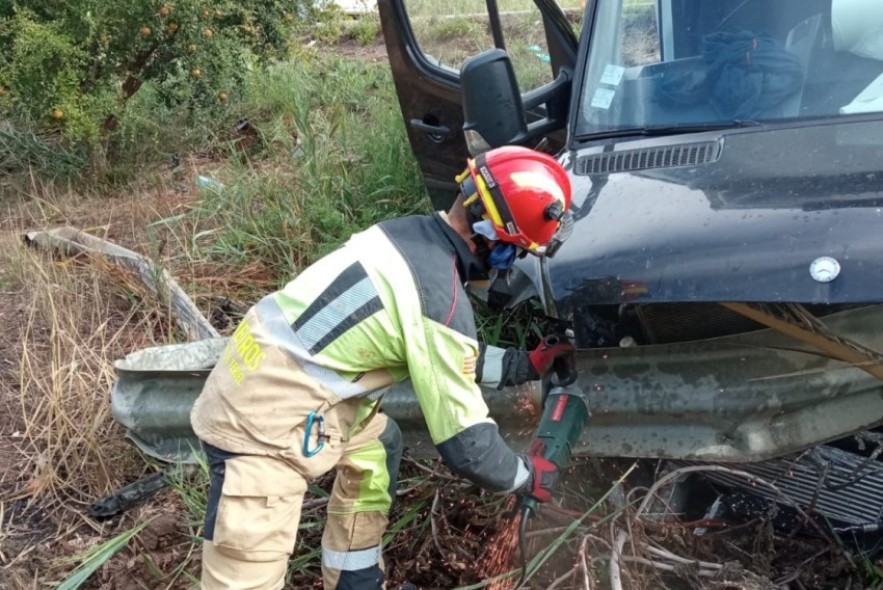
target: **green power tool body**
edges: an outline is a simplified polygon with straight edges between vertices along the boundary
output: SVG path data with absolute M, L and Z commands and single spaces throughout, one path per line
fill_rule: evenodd
M 572 451 L 588 422 L 589 410 L 583 393 L 578 386 L 573 384 L 566 386 L 554 386 L 545 398 L 542 416 L 528 454 L 532 456 L 541 456 L 555 464 L 559 472 L 566 468 L 570 463 Z M 538 502 L 528 494 L 521 497 L 521 505 L 535 514 Z
M 556 360 L 550 389 L 543 401 L 543 413 L 528 454 L 532 456 L 541 456 L 554 464 L 559 473 L 569 465 L 574 448 L 588 422 L 589 410 L 585 394 L 575 383 L 577 376 L 573 355 Z M 529 494 L 523 494 L 520 498 L 520 506 L 521 518 L 519 540 L 523 564 L 522 581 L 526 568 L 526 560 L 524 548 L 525 531 L 529 517 L 537 512 L 538 501 Z M 543 487 L 554 488 L 557 480 Z

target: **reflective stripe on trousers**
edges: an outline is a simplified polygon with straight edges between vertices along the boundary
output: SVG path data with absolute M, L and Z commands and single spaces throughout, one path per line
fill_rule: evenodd
M 270 457 L 232 454 L 207 446 L 212 478 L 205 527 L 207 540 L 203 547 L 202 589 L 277 590 L 283 585 L 289 556 L 294 546 L 306 480 L 284 462 Z M 336 467 L 337 475 L 329 502 L 327 523 L 323 536 L 322 569 L 325 589 L 354 590 L 382 589 L 384 578 L 381 545 L 393 501 L 402 449 L 401 433 L 396 423 L 380 413 L 350 439 Z
M 337 466 L 337 474 L 328 507 L 328 515 L 322 541 L 322 567 L 325 588 L 341 590 L 372 590 L 382 588 L 384 579 L 381 542 L 388 523 L 388 515 L 395 498 L 395 490 L 402 450 L 401 433 L 396 423 L 379 413 L 363 431 L 354 436 L 346 453 Z

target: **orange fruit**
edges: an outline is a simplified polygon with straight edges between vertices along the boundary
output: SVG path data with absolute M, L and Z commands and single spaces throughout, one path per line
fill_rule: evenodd
M 202 12 L 202 16 L 206 18 L 208 18 L 210 15 L 211 14 L 209 10 L 205 10 Z
M 212 38 L 214 33 L 212 29 L 210 28 L 205 28 L 203 32 L 203 36 L 207 38 Z
M 218 94 L 218 98 L 220 102 L 227 102 L 228 98 L 228 94 L 224 91 L 220 91 Z
M 193 68 L 190 73 L 193 78 L 199 78 L 201 75 L 201 73 L 199 69 L 197 68 Z
M 196 44 L 189 44 L 187 47 L 188 52 L 193 53 L 195 53 L 196 52 L 198 48 Z
M 159 15 L 163 17 L 168 17 L 171 12 L 171 11 L 170 7 L 166 6 L 162 6 L 159 10 Z
M 60 109 L 57 108 L 52 111 L 52 118 L 59 121 L 63 119 L 64 117 L 64 112 Z
M 167 27 L 170 32 L 174 32 L 178 30 L 179 26 L 178 24 L 174 22 L 170 22 Z
M 140 33 L 143 37 L 147 37 L 151 35 L 152 32 L 149 26 L 142 26 L 140 29 Z
M 0 86 L 0 95 L 1 95 L 5 94 L 6 90 L 3 86 Z
M 284 15 L 284 19 L 287 21 L 293 21 L 294 18 L 292 14 L 290 13 L 285 13 Z

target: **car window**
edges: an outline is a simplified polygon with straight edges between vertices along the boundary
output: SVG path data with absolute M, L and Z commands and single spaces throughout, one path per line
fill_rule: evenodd
M 807 117 L 826 117 L 883 111 L 883 44 L 879 33 L 883 30 L 883 2 L 872 0 L 611 0 L 598 5 L 591 34 L 576 131 L 578 135 L 615 130 L 739 123 L 745 120 L 770 122 Z
M 404 0 L 413 33 L 420 50 L 431 64 L 443 71 L 458 72 L 465 59 L 496 46 L 490 26 L 486 0 Z M 512 61 L 521 91 L 527 91 L 552 81 L 552 70 L 540 11 L 531 0 L 498 0 L 498 5 L 503 35 L 503 43 Z M 568 15 L 577 21 L 581 13 L 580 0 L 564 0 L 558 3 Z

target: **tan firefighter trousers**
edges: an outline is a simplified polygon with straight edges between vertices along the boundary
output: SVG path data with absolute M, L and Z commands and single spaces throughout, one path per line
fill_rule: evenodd
M 269 343 L 258 319 L 248 313 L 243 322 L 262 362 L 250 366 L 238 352 L 235 335 L 196 403 L 190 417 L 195 431 L 203 441 L 209 461 L 211 483 L 206 512 L 201 585 L 203 589 L 275 590 L 283 587 L 290 553 L 294 550 L 307 481 L 336 468 L 337 473 L 327 509 L 327 519 L 322 541 L 322 568 L 325 589 L 383 588 L 381 540 L 388 523 L 402 449 L 401 434 L 396 424 L 381 413 L 365 413 L 365 398 L 339 399 L 304 372 L 289 356 Z M 306 418 L 313 410 L 323 417 L 328 438 L 320 442 L 316 426 L 306 433 Z M 306 456 L 302 447 L 305 435 L 311 450 L 325 443 L 315 456 Z

